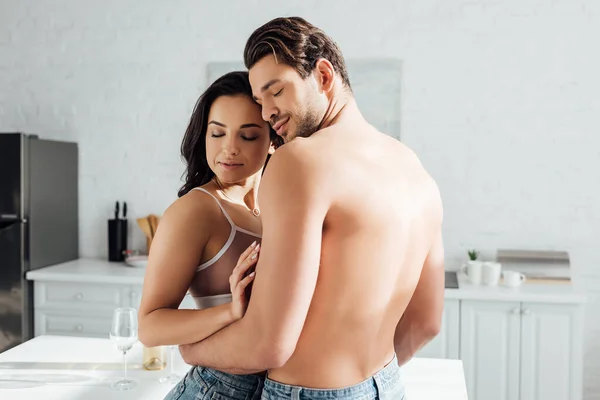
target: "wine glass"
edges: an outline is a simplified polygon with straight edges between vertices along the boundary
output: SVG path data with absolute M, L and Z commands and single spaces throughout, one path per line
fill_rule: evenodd
M 123 390 L 130 390 L 136 386 L 136 382 L 127 378 L 127 371 L 126 354 L 138 340 L 138 332 L 137 313 L 134 308 L 117 308 L 113 314 L 111 329 L 110 334 L 110 338 L 114 343 L 119 351 L 123 352 L 123 363 L 124 377 L 111 385 L 112 389 Z
M 167 383 L 174 384 L 178 382 L 181 378 L 181 376 L 176 374 L 174 371 L 174 346 L 170 345 L 172 346 L 169 346 L 170 358 L 170 370 L 169 374 L 162 377 L 159 380 L 160 383 Z

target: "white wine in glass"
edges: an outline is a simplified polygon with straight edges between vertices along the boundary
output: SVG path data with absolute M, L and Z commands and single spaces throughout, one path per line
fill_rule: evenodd
M 112 388 L 119 390 L 130 390 L 136 386 L 136 382 L 127 378 L 127 369 L 126 354 L 138 340 L 138 332 L 137 313 L 134 308 L 119 308 L 114 311 L 113 316 L 110 334 L 110 338 L 113 342 L 119 351 L 123 352 L 123 363 L 124 377 L 111 385 Z

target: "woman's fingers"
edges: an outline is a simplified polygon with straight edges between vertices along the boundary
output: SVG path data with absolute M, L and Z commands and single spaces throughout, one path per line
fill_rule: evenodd
M 259 253 L 260 249 L 260 244 L 257 244 L 252 250 L 251 252 L 247 254 L 245 258 L 239 260 L 238 263 L 232 272 L 232 274 L 239 274 L 242 268 L 241 276 L 247 270 L 249 266 L 255 263 Z M 250 265 L 247 264 L 250 263 Z
M 256 273 L 254 272 L 252 272 L 238 283 L 236 290 L 238 290 L 238 294 L 240 292 L 243 292 L 250 283 L 254 280 Z
M 249 256 L 253 251 L 257 245 L 257 242 L 255 241 L 239 256 L 238 261 L 237 265 L 238 264 L 239 264 Z
M 256 252 L 254 255 L 248 258 L 234 269 L 231 276 L 234 282 L 236 283 L 242 280 L 247 271 L 254 265 L 255 265 L 258 259 L 258 255 Z
M 249 253 L 245 259 L 238 263 L 232 272 L 230 279 L 230 284 L 232 291 L 236 288 L 237 284 L 243 279 L 245 273 L 257 262 L 258 258 L 258 253 L 260 249 L 260 245 L 256 245 L 252 252 Z

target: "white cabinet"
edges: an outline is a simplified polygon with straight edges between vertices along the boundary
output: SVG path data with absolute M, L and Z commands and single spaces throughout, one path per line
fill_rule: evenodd
M 78 312 L 67 311 L 63 310 L 36 310 L 34 316 L 35 336 L 44 334 L 49 335 L 94 337 L 107 338 L 111 324 L 111 313 L 93 314 L 82 315 Z
M 416 353 L 415 357 L 432 358 L 459 359 L 460 331 L 460 304 L 458 299 L 445 300 L 441 328 L 439 334 Z
M 463 362 L 467 386 L 470 400 L 581 400 L 583 308 L 579 305 L 549 304 L 522 302 L 513 302 L 462 300 L 461 305 L 460 357 Z
M 36 308 L 53 309 L 65 309 L 91 311 L 112 310 L 124 304 L 127 293 L 126 286 L 118 285 L 107 285 L 88 283 L 58 282 L 44 283 L 40 282 L 35 284 L 34 293 L 34 304 Z
M 129 289 L 128 293 L 127 304 L 128 307 L 132 307 L 139 310 L 139 309 L 141 302 L 142 290 L 142 286 L 131 286 Z
M 107 337 L 110 330 L 111 320 L 114 309 L 121 307 L 129 307 L 132 303 L 132 294 L 136 293 L 131 285 L 85 283 L 75 282 L 51 282 L 35 281 L 34 286 L 34 336 L 45 335 L 58 335 L 96 337 Z
M 521 377 L 520 386 L 521 400 L 582 399 L 582 379 L 583 307 L 574 305 L 533 303 L 522 303 L 521 332 Z
M 141 303 L 142 285 L 114 284 L 103 284 L 72 282 L 53 282 L 35 281 L 34 286 L 34 336 L 45 335 L 57 335 L 95 337 L 107 337 L 110 330 L 112 314 L 115 309 L 121 307 L 132 307 L 138 309 Z M 196 308 L 191 295 L 185 295 L 180 308 Z
M 462 301 L 461 310 L 461 346 L 460 350 L 470 400 L 514 400 L 519 399 L 519 369 L 520 303 L 513 302 Z

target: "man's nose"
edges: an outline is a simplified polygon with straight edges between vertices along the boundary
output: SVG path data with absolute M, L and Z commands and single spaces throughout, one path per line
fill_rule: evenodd
M 271 101 L 264 101 L 262 105 L 262 109 L 261 111 L 263 120 L 268 121 L 266 122 L 273 123 L 276 119 L 276 117 L 278 113 L 278 111 L 274 105 Z

